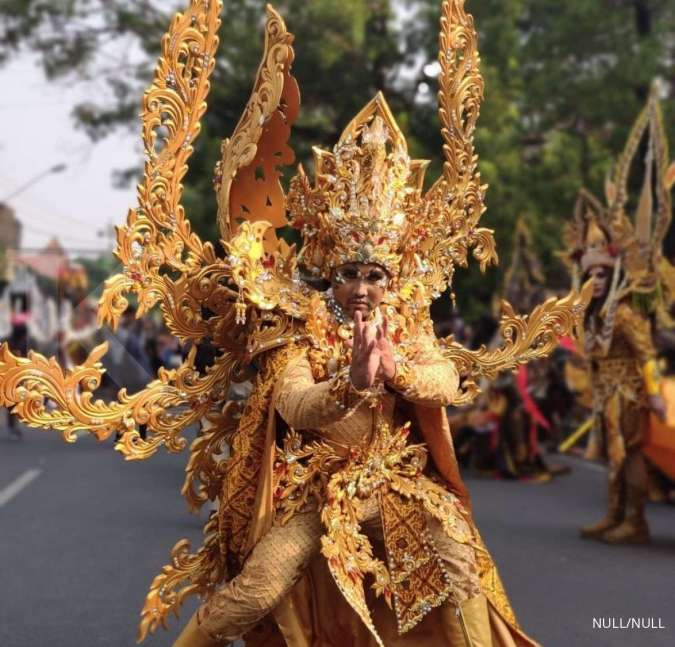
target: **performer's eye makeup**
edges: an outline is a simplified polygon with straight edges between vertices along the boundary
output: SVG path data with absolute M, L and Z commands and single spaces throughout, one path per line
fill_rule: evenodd
M 371 285 L 382 287 L 386 285 L 387 281 L 387 275 L 383 270 L 377 269 L 372 269 L 365 273 L 362 272 L 358 267 L 352 266 L 345 266 L 336 271 L 335 278 L 337 283 L 341 283 L 362 280 Z
M 351 281 L 356 280 L 360 278 L 360 273 L 358 269 L 354 267 L 346 267 L 341 270 L 340 273 L 343 278 Z
M 386 282 L 386 275 L 382 272 L 378 270 L 373 270 L 368 273 L 366 277 L 366 281 L 371 284 L 380 286 Z

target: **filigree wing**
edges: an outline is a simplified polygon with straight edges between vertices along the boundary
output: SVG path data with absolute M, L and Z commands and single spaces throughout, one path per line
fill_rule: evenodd
M 129 303 L 125 295 L 133 294 L 139 302 L 138 316 L 159 303 L 168 327 L 183 340 L 200 341 L 209 329 L 201 316 L 201 306 L 211 294 L 226 291 L 219 283 L 226 266 L 216 259 L 212 245 L 203 243 L 192 232 L 181 205 L 182 185 L 194 139 L 198 135 L 218 43 L 220 0 L 192 0 L 184 13 L 176 13 L 162 43 L 162 52 L 156 67 L 154 79 L 144 97 L 142 114 L 143 138 L 147 157 L 144 176 L 138 188 L 139 207 L 130 211 L 125 225 L 118 228 L 116 255 L 124 265 L 124 273 L 108 280 L 99 305 L 99 322 L 115 326 Z M 117 448 L 129 458 L 147 458 L 163 445 L 171 451 L 180 451 L 187 443 L 179 435 L 186 426 L 199 419 L 213 403 L 209 397 L 224 386 L 235 361 L 228 353 L 221 355 L 206 375 L 199 375 L 194 368 L 194 348 L 178 370 L 160 370 L 158 378 L 137 394 L 129 395 L 123 390 L 112 404 L 94 400 L 94 390 L 99 386 L 104 369 L 99 361 L 106 347 L 97 347 L 83 364 L 66 371 L 56 361 L 31 352 L 27 358 L 16 357 L 4 346 L 0 358 L 3 406 L 13 407 L 14 414 L 30 426 L 57 429 L 72 443 L 79 431 L 86 430 L 103 440 L 113 433 L 125 434 Z M 151 436 L 142 442 L 136 428 L 147 424 Z
M 218 45 L 219 16 L 222 8 L 222 0 L 192 0 L 185 12 L 174 15 L 169 31 L 164 37 L 153 81 L 144 96 L 141 114 L 143 140 L 146 158 L 143 178 L 138 187 L 138 207 L 130 211 L 125 225 L 117 228 L 117 245 L 115 254 L 124 267 L 124 272 L 107 280 L 99 305 L 99 322 L 115 327 L 128 305 L 127 294 L 133 294 L 138 302 L 137 317 L 141 316 L 159 303 L 173 332 L 183 340 L 200 340 L 206 333 L 206 325 L 200 316 L 186 317 L 184 306 L 191 308 L 195 305 L 188 286 L 171 277 L 194 274 L 205 266 L 218 264 L 212 244 L 201 241 L 192 231 L 181 203 L 184 179 L 195 140 L 200 132 L 200 120 L 204 113 Z
M 284 192 L 280 182 L 280 166 L 293 163 L 295 156 L 288 143 L 292 125 L 298 114 L 300 102 L 299 88 L 290 70 L 295 55 L 292 47 L 293 35 L 289 33 L 280 15 L 268 4 L 264 50 L 250 99 L 231 137 L 222 143 L 222 157 L 217 166 L 215 179 L 218 196 L 218 224 L 223 241 L 228 241 L 234 236 L 240 223 L 244 221 L 268 221 L 273 227 L 266 232 L 265 246 L 269 253 L 276 251 L 277 239 L 273 229 L 287 225 Z
M 460 406 L 470 403 L 480 392 L 477 381 L 481 378 L 495 379 L 500 372 L 513 369 L 534 359 L 548 356 L 556 347 L 561 336 L 572 335 L 582 322 L 583 315 L 592 295 L 592 284 L 586 283 L 580 293 L 572 292 L 562 299 L 551 298 L 537 307 L 528 315 L 517 315 L 509 304 L 504 301 L 502 305 L 503 313 L 500 323 L 500 333 L 504 342 L 502 346 L 494 350 L 490 350 L 484 346 L 477 350 L 468 350 L 450 338 L 444 340 L 443 349 L 444 356 L 454 362 L 462 378 L 462 392 L 454 404 Z
M 430 268 L 428 275 L 432 292 L 439 292 L 452 281 L 453 267 L 466 265 L 470 249 L 483 270 L 498 260 L 492 231 L 477 226 L 485 209 L 484 200 L 487 187 L 482 185 L 474 143 L 474 134 L 482 100 L 484 83 L 480 70 L 480 59 L 473 17 L 464 10 L 464 0 L 444 0 L 441 9 L 441 26 L 439 40 L 439 55 L 440 71 L 438 100 L 444 158 L 443 175 L 429 190 L 425 197 L 426 208 L 438 210 L 439 216 L 435 234 L 429 238 L 438 250 L 431 257 L 437 259 L 438 268 Z
M 12 407 L 12 413 L 30 427 L 58 430 L 67 442 L 75 442 L 78 432 L 88 431 L 99 440 L 104 440 L 116 433 L 122 436 L 116 447 L 129 461 L 148 458 L 163 446 L 170 452 L 180 452 L 188 444 L 180 435 L 181 431 L 208 414 L 217 402 L 224 398 L 233 362 L 231 355 L 222 355 L 203 376 L 194 369 L 195 348 L 178 369 L 159 369 L 158 378 L 137 393 L 129 395 L 122 388 L 117 400 L 109 403 L 94 399 L 94 392 L 99 387 L 104 370 L 100 360 L 107 350 L 107 344 L 95 348 L 83 364 L 70 369 L 63 369 L 54 358 L 48 359 L 32 351 L 25 358 L 14 355 L 5 344 L 0 347 L 0 406 Z M 147 441 L 141 441 L 137 425 L 147 425 L 150 433 Z

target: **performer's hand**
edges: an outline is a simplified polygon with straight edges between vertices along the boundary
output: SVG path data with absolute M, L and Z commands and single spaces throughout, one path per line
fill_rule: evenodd
M 664 400 L 661 395 L 653 395 L 649 397 L 649 403 L 651 411 L 659 417 L 661 421 L 665 421 L 666 417 L 666 405 Z
M 393 380 L 396 374 L 396 364 L 394 356 L 393 346 L 389 337 L 388 325 L 388 321 L 385 316 L 380 327 L 378 325 L 376 337 L 377 346 L 380 356 L 380 364 L 378 372 L 378 376 L 380 380 L 385 381 Z
M 352 359 L 350 369 L 350 378 L 354 387 L 359 390 L 370 389 L 375 383 L 380 365 L 380 353 L 377 346 L 377 329 L 363 320 L 361 312 L 357 311 L 354 317 L 354 327 L 352 349 Z

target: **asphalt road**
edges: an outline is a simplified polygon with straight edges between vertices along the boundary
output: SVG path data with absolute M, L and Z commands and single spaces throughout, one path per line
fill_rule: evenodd
M 149 583 L 167 560 L 171 546 L 184 536 L 199 544 L 201 521 L 188 514 L 179 492 L 185 457 L 163 454 L 143 463 L 125 463 L 108 442 L 100 445 L 88 437 L 68 446 L 57 434 L 27 430 L 22 441 L 13 440 L 0 426 L 0 647 L 133 647 L 138 616 Z M 572 474 L 543 485 L 469 479 L 478 525 L 498 564 L 520 623 L 546 647 L 657 647 L 675 644 L 675 507 L 651 506 L 649 512 L 655 542 L 649 547 L 610 547 L 577 539 L 577 526 L 603 515 L 605 474 L 599 468 L 575 462 Z M 651 618 L 666 629 L 639 630 L 593 629 L 593 618 L 616 618 L 615 622 L 631 617 Z M 179 626 L 172 618 L 169 630 L 148 638 L 147 647 L 170 646 Z M 195 605 L 185 607 L 181 620 L 186 621 Z

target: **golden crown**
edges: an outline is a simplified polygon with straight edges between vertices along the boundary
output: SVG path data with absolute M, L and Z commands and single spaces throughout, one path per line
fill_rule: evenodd
M 314 148 L 316 179 L 313 187 L 302 167 L 292 182 L 288 197 L 290 223 L 302 232 L 305 243 L 299 260 L 311 273 L 328 279 L 333 268 L 348 262 L 375 263 L 381 265 L 393 276 L 399 276 L 403 259 L 417 250 L 423 235 L 418 219 L 424 174 L 428 161 L 409 159 L 407 146 L 382 94 L 378 94 L 350 123 L 332 152 Z

